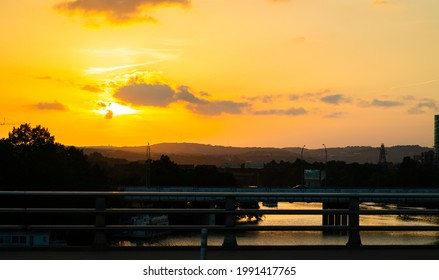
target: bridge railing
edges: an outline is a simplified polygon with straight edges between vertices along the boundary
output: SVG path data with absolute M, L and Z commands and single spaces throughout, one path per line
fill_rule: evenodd
M 146 231 L 191 231 L 195 230 L 203 232 L 212 231 L 224 231 L 224 246 L 237 246 L 235 233 L 239 231 L 343 231 L 348 233 L 347 246 L 354 247 L 361 246 L 360 231 L 439 231 L 439 225 L 399 226 L 360 226 L 360 215 L 439 215 L 439 209 L 398 209 L 366 210 L 360 209 L 360 203 L 365 202 L 406 203 L 439 203 L 439 193 L 327 193 L 291 192 L 252 192 L 244 191 L 222 192 L 171 192 L 167 191 L 129 192 L 91 192 L 69 191 L 63 192 L 41 191 L 0 191 L 0 217 L 0 233 L 35 232 L 41 231 L 56 232 L 88 232 L 94 235 L 94 246 L 103 247 L 108 245 L 109 237 L 125 232 Z M 146 214 L 155 215 L 203 215 L 213 217 L 223 217 L 223 223 L 158 225 L 150 224 L 123 224 L 117 217 L 127 217 Z M 236 218 L 240 215 L 322 215 L 323 225 L 299 225 L 265 226 L 236 224 Z M 317 210 L 303 209 L 236 209 L 237 202 L 265 202 L 287 202 L 302 201 L 330 203 L 337 206 Z M 197 209 L 171 207 L 170 204 L 177 202 L 198 202 L 215 203 L 215 207 L 211 206 Z M 327 215 L 339 217 L 343 222 L 324 222 Z M 154 207 L 132 206 L 134 202 L 155 203 Z M 80 216 L 89 218 L 87 223 L 79 223 L 74 219 Z M 168 203 L 166 208 L 157 208 L 163 203 Z

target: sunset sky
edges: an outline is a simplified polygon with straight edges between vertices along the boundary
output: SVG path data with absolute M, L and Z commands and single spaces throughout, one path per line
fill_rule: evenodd
M 60 143 L 79 146 L 100 145 L 128 146 L 152 144 L 163 142 L 190 142 L 231 146 L 307 147 L 312 148 L 347 146 L 379 146 L 382 142 L 387 146 L 413 144 L 432 147 L 434 115 L 439 113 L 439 1 L 434 0 L 39 0 L 1 0 L 0 5 L 0 123 L 0 138 L 6 137 L 13 127 L 25 122 L 47 127 Z

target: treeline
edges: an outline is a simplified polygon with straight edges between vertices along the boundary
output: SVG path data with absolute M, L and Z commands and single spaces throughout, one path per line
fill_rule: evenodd
M 23 124 L 17 128 L 14 128 L 7 138 L 0 139 L 0 190 L 88 190 L 93 187 L 96 190 L 103 190 L 108 187 L 108 175 L 106 171 L 98 166 L 90 164 L 85 154 L 80 150 L 74 147 L 67 147 L 59 143 L 56 143 L 54 138 L 46 128 L 40 126 L 32 127 L 28 124 Z
M 8 138 L 0 139 L 0 190 L 115 190 L 120 186 L 146 186 L 147 165 L 145 161 L 131 162 L 127 160 L 104 157 L 98 153 L 93 153 L 87 156 L 82 150 L 74 147 L 68 147 L 55 142 L 55 137 L 45 128 L 40 126 L 32 127 L 28 124 L 23 124 L 9 133 Z M 224 169 L 219 169 L 214 166 L 207 165 L 189 166 L 179 166 L 166 155 L 162 155 L 160 159 L 150 161 L 150 186 L 202 186 L 211 187 L 256 185 L 270 187 L 289 187 L 302 184 L 303 180 L 303 169 L 315 169 L 327 172 L 326 181 L 322 180 L 321 185 L 333 188 L 404 188 L 439 187 L 439 172 L 438 167 L 430 164 L 423 164 L 408 157 L 404 158 L 401 164 L 389 164 L 385 165 L 371 164 L 348 163 L 340 161 L 330 161 L 326 164 L 320 162 L 310 163 L 298 159 L 293 162 L 283 161 L 266 163 L 264 169 L 253 171 L 255 180 L 248 182 L 243 181 L 238 177 L 240 172 Z
M 149 169 L 150 179 L 150 186 L 201 186 L 214 187 L 235 186 L 236 184 L 233 174 L 220 172 L 217 167 L 208 165 L 189 166 L 185 168 L 175 163 L 167 155 L 163 155 L 157 160 L 151 160 Z M 107 171 L 109 175 L 109 179 L 112 184 L 116 186 L 146 186 L 147 167 L 146 162 L 139 161 L 131 162 L 121 159 L 117 159 L 107 158 L 98 153 L 93 153 L 88 156 L 90 162 L 99 166 Z
M 117 190 L 119 186 L 146 186 L 146 162 L 131 162 L 121 159 L 107 158 L 98 153 L 94 153 L 88 156 L 80 149 L 73 147 L 67 147 L 55 141 L 55 137 L 51 135 L 48 129 L 40 126 L 32 127 L 28 124 L 23 124 L 9 133 L 8 138 L 0 139 L 0 190 L 84 190 L 94 191 L 105 190 Z M 150 161 L 150 186 L 235 186 L 235 180 L 232 174 L 222 173 L 214 166 L 203 165 L 185 169 L 176 164 L 167 156 L 163 155 L 159 160 Z
M 439 171 L 438 167 L 431 164 L 424 164 L 409 157 L 405 157 L 401 164 L 370 164 L 348 163 L 341 161 L 330 161 L 325 164 L 320 162 L 310 163 L 297 159 L 294 163 L 284 161 L 278 162 L 273 161 L 265 165 L 265 169 L 261 172 L 260 177 L 261 184 L 267 186 L 288 186 L 301 184 L 303 180 L 302 170 L 307 169 L 321 170 L 326 172 L 326 183 L 324 178 L 321 183 L 322 188 L 326 185 L 329 188 L 439 188 Z

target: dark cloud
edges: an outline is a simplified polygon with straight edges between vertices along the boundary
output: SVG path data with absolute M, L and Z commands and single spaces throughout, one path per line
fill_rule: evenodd
M 127 102 L 134 105 L 147 106 L 165 107 L 174 101 L 174 97 L 175 93 L 173 89 L 167 85 L 161 84 L 134 84 L 121 87 L 115 92 L 114 96 L 120 100 Z
M 112 119 L 114 114 L 113 111 L 110 110 L 109 109 L 105 115 L 105 119 Z
M 321 101 L 326 103 L 331 104 L 337 105 L 341 103 L 342 102 L 350 102 L 350 99 L 341 94 L 332 94 L 334 95 L 329 95 L 325 96 L 320 99 Z
M 189 91 L 189 88 L 185 86 L 181 86 L 176 93 L 175 96 L 176 101 L 182 101 L 187 102 L 186 108 L 195 113 L 203 115 L 219 115 L 223 113 L 232 114 L 238 114 L 242 112 L 244 108 L 248 107 L 250 104 L 242 102 L 226 101 L 211 101 L 197 97 Z
M 59 102 L 57 101 L 55 101 L 51 103 L 46 102 L 42 102 L 35 105 L 36 108 L 40 110 L 51 110 L 66 111 L 67 109 L 67 107 Z
M 105 103 L 101 101 L 98 101 L 97 104 L 98 107 L 103 108 L 107 108 L 108 105 Z
M 95 86 L 89 85 L 85 85 L 80 88 L 80 89 L 86 91 L 97 93 L 99 93 L 103 91 L 101 88 Z
M 196 104 L 187 104 L 187 108 L 195 113 L 203 115 L 219 115 L 223 113 L 232 114 L 238 114 L 242 113 L 244 109 L 250 106 L 248 103 L 241 102 L 227 101 L 208 101 L 208 102 Z
M 267 110 L 255 111 L 254 114 L 257 115 L 290 115 L 294 116 L 307 114 L 308 112 L 308 111 L 301 107 L 299 108 L 293 108 L 282 110 Z
M 437 106 L 435 101 L 433 100 L 427 100 L 429 101 L 424 101 L 417 104 L 417 107 L 421 108 L 425 108 L 434 109 L 434 110 L 438 109 L 438 106 Z
M 403 105 L 403 103 L 397 101 L 385 100 L 374 99 L 371 104 L 372 106 L 385 107 L 395 107 Z
M 207 101 L 199 98 L 197 97 L 189 91 L 189 87 L 185 86 L 180 86 L 182 87 L 179 87 L 177 92 L 176 92 L 175 96 L 177 100 L 180 100 L 195 104 L 203 104 L 207 103 Z
M 58 11 L 70 15 L 79 15 L 87 17 L 96 15 L 105 17 L 109 21 L 115 23 L 140 22 L 157 21 L 153 18 L 145 13 L 158 6 L 187 6 L 190 4 L 190 0 L 72 0 L 70 1 L 66 1 L 56 4 L 54 8 Z
M 265 103 L 272 103 L 274 99 L 274 96 L 270 95 L 268 95 L 260 97 L 262 98 L 262 102 Z
M 197 96 L 190 91 L 189 87 L 185 86 L 180 86 L 175 92 L 170 86 L 163 84 L 134 84 L 119 88 L 115 93 L 114 96 L 118 99 L 136 106 L 148 106 L 165 107 L 175 102 L 181 102 L 186 103 L 186 108 L 194 113 L 204 115 L 219 115 L 223 113 L 234 114 L 241 113 L 244 108 L 251 106 L 247 103 L 223 100 L 219 100 L 211 101 Z M 209 96 L 203 92 L 202 97 Z
M 300 100 L 298 99 L 314 100 L 318 97 L 324 95 L 322 94 L 327 94 L 331 93 L 331 89 L 327 88 L 319 91 L 313 92 L 309 92 L 301 94 L 291 94 L 288 96 L 290 100 Z
M 280 94 L 276 95 L 264 95 L 248 97 L 246 96 L 242 96 L 241 98 L 250 102 L 254 102 L 259 101 L 263 103 L 273 103 L 276 99 L 281 98 L 284 96 Z
M 205 92 L 203 92 L 203 91 L 199 93 L 200 96 L 204 97 L 208 97 L 211 95 L 209 93 Z
M 293 101 L 300 99 L 300 95 L 296 94 L 291 94 L 293 95 L 289 95 L 289 99 Z
M 425 113 L 425 110 L 423 109 L 438 110 L 438 107 L 435 101 L 433 100 L 425 100 L 418 103 L 407 111 L 411 114 L 420 114 Z

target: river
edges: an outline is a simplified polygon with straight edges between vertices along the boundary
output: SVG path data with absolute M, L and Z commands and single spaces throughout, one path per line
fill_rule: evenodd
M 346 244 L 348 238 L 347 235 L 326 234 L 318 231 L 264 231 L 258 232 L 241 232 L 237 233 L 237 239 L 238 245 L 342 245 Z M 384 232 L 362 231 L 361 236 L 362 244 L 367 245 L 418 245 L 439 244 L 439 232 L 420 231 L 414 232 L 401 231 L 397 232 Z M 417 215 L 408 217 L 395 215 L 364 215 L 360 217 L 360 225 L 381 226 L 434 225 L 439 225 L 439 217 Z M 185 233 L 183 234 L 171 234 L 161 239 L 150 242 L 123 242 L 118 245 L 124 246 L 142 245 L 149 246 L 200 246 L 200 233 Z M 264 215 L 262 220 L 257 223 L 262 226 L 281 225 L 321 225 L 322 219 L 321 215 Z M 278 204 L 278 209 L 322 209 L 321 203 L 304 203 L 296 202 L 294 203 L 282 202 Z M 219 232 L 210 232 L 208 236 L 208 246 L 218 246 L 222 245 L 223 239 L 223 235 Z M 391 208 L 398 209 L 402 206 L 370 203 L 368 204 L 361 204 L 361 209 L 386 209 Z M 261 209 L 267 208 L 261 205 Z

